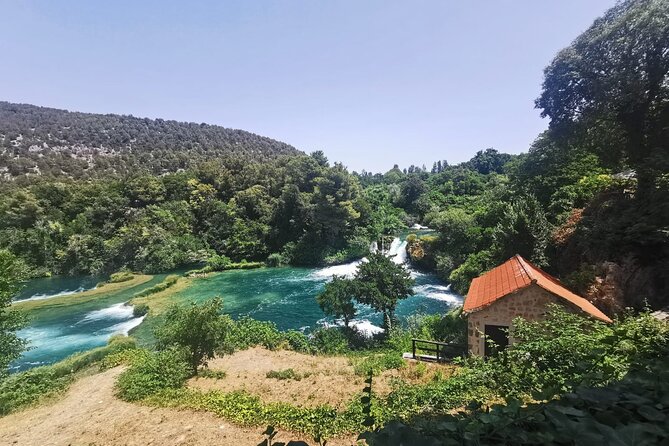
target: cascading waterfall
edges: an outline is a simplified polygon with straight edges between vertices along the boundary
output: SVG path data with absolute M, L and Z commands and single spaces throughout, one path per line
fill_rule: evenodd
M 407 259 L 407 254 L 406 250 L 407 242 L 406 240 L 402 240 L 398 237 L 394 238 L 388 251 L 386 255 L 391 258 L 394 263 L 399 264 L 404 264 Z

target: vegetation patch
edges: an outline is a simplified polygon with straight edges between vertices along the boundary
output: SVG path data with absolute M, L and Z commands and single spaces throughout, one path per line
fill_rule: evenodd
M 355 374 L 361 376 L 378 376 L 384 371 L 392 369 L 398 369 L 406 367 L 406 363 L 399 352 L 395 351 L 392 351 L 387 353 L 369 356 L 359 361 L 353 361 Z
M 297 407 L 290 404 L 277 402 L 265 403 L 258 397 L 243 391 L 230 392 L 212 391 L 204 392 L 188 389 L 175 389 L 162 391 L 148 398 L 143 402 L 163 407 L 174 407 L 208 411 L 237 424 L 249 426 L 263 426 L 270 425 L 299 433 L 303 433 L 311 436 L 319 442 L 335 436 L 359 432 L 363 427 L 364 416 L 362 404 L 357 400 L 353 400 L 345 410 L 339 411 L 329 406 L 325 405 L 313 408 Z
M 107 283 L 120 283 L 128 281 L 133 279 L 134 275 L 132 272 L 126 271 L 118 271 L 120 272 L 113 273 L 107 281 Z M 103 283 L 100 285 L 104 285 L 104 281 Z
M 284 380 L 292 380 L 299 381 L 310 376 L 311 374 L 307 372 L 303 373 L 296 372 L 293 368 L 290 368 L 282 370 L 273 370 L 266 373 L 266 377 L 271 379 Z
M 176 284 L 180 277 L 176 275 L 168 275 L 162 282 L 155 285 L 135 294 L 132 298 L 139 298 L 149 296 L 156 293 L 163 291 L 171 287 Z
M 199 372 L 198 376 L 202 378 L 218 379 L 222 379 L 226 377 L 227 373 L 223 370 L 213 370 L 209 368 L 205 368 Z

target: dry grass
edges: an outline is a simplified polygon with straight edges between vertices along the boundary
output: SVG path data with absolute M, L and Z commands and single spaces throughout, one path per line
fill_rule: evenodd
M 227 374 L 224 379 L 192 378 L 187 385 L 204 391 L 216 389 L 228 392 L 238 390 L 244 390 L 259 397 L 264 401 L 286 402 L 297 406 L 310 407 L 327 404 L 340 409 L 345 407 L 352 399 L 360 394 L 365 385 L 364 378 L 355 374 L 348 358 L 344 357 L 313 356 L 286 350 L 272 351 L 258 347 L 242 351 L 210 361 L 209 369 L 223 371 Z M 432 379 L 438 370 L 445 378 L 453 373 L 454 367 L 449 365 L 422 363 L 422 365 L 410 362 L 404 369 L 386 371 L 374 379 L 373 391 L 382 396 L 390 393 L 392 380 L 398 378 L 411 383 L 426 382 Z M 268 378 L 267 373 L 273 371 L 281 371 L 292 368 L 296 374 L 303 376 L 301 380 Z M 417 367 L 421 372 L 416 372 Z

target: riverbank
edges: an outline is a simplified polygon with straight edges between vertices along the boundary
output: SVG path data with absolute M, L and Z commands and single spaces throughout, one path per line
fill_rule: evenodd
M 59 296 L 46 299 L 18 301 L 12 304 L 12 309 L 30 312 L 39 310 L 61 308 L 90 302 L 102 297 L 106 298 L 113 294 L 122 292 L 149 282 L 154 277 L 150 275 L 139 274 L 134 276 L 129 280 L 116 283 L 103 283 L 91 290 Z

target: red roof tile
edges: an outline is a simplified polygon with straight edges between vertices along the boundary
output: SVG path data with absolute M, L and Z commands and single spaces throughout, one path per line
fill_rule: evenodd
M 566 289 L 558 280 L 527 261 L 519 255 L 515 256 L 472 281 L 464 303 L 463 312 L 470 313 L 483 309 L 502 297 L 524 288 L 534 283 L 555 295 L 569 302 L 595 318 L 607 322 L 613 322 L 590 302 Z

